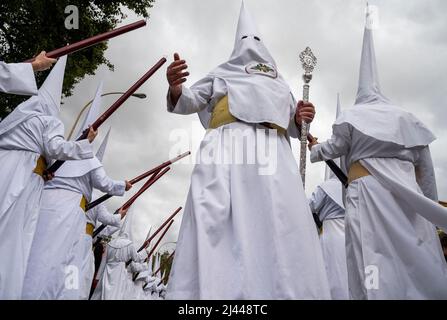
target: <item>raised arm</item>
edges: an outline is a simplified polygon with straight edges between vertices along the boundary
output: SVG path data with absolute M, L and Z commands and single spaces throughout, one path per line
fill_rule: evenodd
M 117 181 L 113 180 L 107 176 L 105 171 L 103 167 L 100 167 L 90 172 L 92 184 L 93 188 L 97 189 L 101 191 L 110 195 L 116 196 L 120 196 L 124 195 L 125 191 L 129 189 L 127 181 Z
M 97 132 L 91 130 L 87 139 L 79 141 L 66 141 L 63 135 L 64 129 L 62 122 L 55 118 L 51 118 L 43 125 L 45 126 L 43 134 L 43 146 L 46 156 L 51 159 L 60 160 L 80 160 L 93 158 L 94 155 L 91 143 L 96 136 Z
M 311 147 L 310 160 L 312 163 L 316 162 L 329 160 L 338 158 L 344 155 L 347 155 L 350 150 L 351 142 L 351 130 L 349 125 L 345 124 L 336 129 L 333 133 L 332 138 L 325 142 L 319 143 L 315 141 L 309 144 L 310 149 Z
M 37 95 L 38 93 L 34 72 L 37 71 L 42 71 L 50 68 L 52 64 L 56 62 L 56 59 L 47 58 L 45 52 L 41 52 L 32 63 L 17 63 L 7 64 L 3 62 L 0 62 L 0 92 L 21 95 Z
M 197 82 L 189 89 L 183 86 L 183 83 L 186 82 L 189 72 L 186 71 L 187 67 L 185 60 L 181 60 L 177 52 L 174 56 L 174 60 L 168 68 L 167 71 L 167 78 L 169 85 L 169 89 L 167 97 L 167 101 L 168 111 L 171 112 L 181 114 L 191 114 L 199 112 L 206 108 L 211 97 L 213 84 L 211 78 L 207 77 Z
M 137 251 L 133 243 L 132 242 L 130 249 L 129 247 L 132 261 L 138 262 L 142 262 L 148 257 L 148 253 L 146 249 L 142 250 L 143 251 L 137 252 Z
M 122 216 L 121 214 L 117 214 L 115 215 L 109 212 L 105 206 L 105 205 L 101 204 L 92 210 L 97 210 L 97 220 L 101 223 L 105 225 L 107 225 L 115 227 L 120 227 L 120 224 Z

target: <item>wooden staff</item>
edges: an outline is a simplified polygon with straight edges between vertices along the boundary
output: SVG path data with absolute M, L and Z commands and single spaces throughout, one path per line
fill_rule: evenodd
M 162 176 L 170 170 L 170 167 L 169 167 L 165 169 L 158 175 L 153 179 L 148 179 L 148 181 L 141 187 L 137 193 L 133 196 L 123 205 L 114 212 L 114 214 L 118 214 L 119 210 L 122 209 L 128 209 L 135 201 L 138 197 L 142 194 L 151 186 Z M 92 236 L 92 238 L 94 238 L 107 226 L 105 225 L 100 225 L 94 232 Z
M 67 45 L 61 48 L 56 49 L 46 53 L 46 56 L 50 58 L 58 58 L 65 55 L 70 54 L 108 40 L 115 37 L 142 27 L 146 26 L 146 20 L 143 19 L 138 21 L 115 29 L 98 35 L 93 36 L 75 43 Z M 34 58 L 25 61 L 28 62 L 33 62 Z
M 175 212 L 168 217 L 165 221 L 155 232 L 152 236 L 147 239 L 139 249 L 138 252 L 140 252 L 147 247 L 150 243 L 164 227 L 167 224 L 181 211 L 182 207 L 179 207 Z
M 163 57 L 144 75 L 130 88 L 126 92 L 126 93 L 119 98 L 113 105 L 100 116 L 91 126 L 95 130 L 97 130 L 117 109 L 123 105 L 125 101 L 141 87 L 155 72 L 161 68 L 161 67 L 167 60 Z M 46 173 L 53 173 L 66 161 L 58 160 L 46 170 Z M 79 141 L 87 138 L 89 130 L 90 129 L 86 129 L 82 134 L 76 141 Z
M 146 262 L 148 261 L 150 256 L 152 256 L 152 255 L 157 247 L 172 225 L 174 221 L 174 219 L 172 219 L 167 226 L 163 232 L 160 236 L 156 243 L 150 251 L 145 261 Z M 135 281 L 139 274 L 139 272 L 137 272 L 133 277 L 133 281 Z M 126 266 L 132 262 L 131 260 L 127 262 Z
M 152 169 L 136 177 L 129 181 L 132 185 L 137 183 L 149 176 L 152 174 L 151 179 L 155 177 L 158 172 L 159 172 L 166 167 L 170 165 L 191 154 L 190 150 L 178 156 L 177 157 L 167 161 Z M 87 207 L 86 211 L 87 211 L 91 209 L 112 197 L 112 195 L 110 195 L 106 194 L 95 200 L 87 205 Z

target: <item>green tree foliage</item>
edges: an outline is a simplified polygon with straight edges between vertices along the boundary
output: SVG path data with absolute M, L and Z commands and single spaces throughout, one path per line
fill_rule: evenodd
M 31 0 L 0 0 L 0 60 L 11 63 L 28 60 L 43 50 L 49 51 L 115 28 L 126 16 L 124 12 L 125 8 L 132 10 L 139 16 L 148 17 L 148 10 L 152 7 L 154 0 Z M 63 92 L 65 96 L 71 95 L 75 84 L 82 80 L 85 75 L 93 75 L 100 65 L 105 64 L 112 70 L 114 65 L 103 56 L 107 48 L 107 43 L 103 43 L 72 54 L 68 62 L 65 76 Z M 0 98 L 0 118 L 4 118 L 8 114 L 20 103 L 28 98 L 19 96 L 2 94 Z M 79 29 L 73 29 L 69 30 L 65 28 L 65 20 L 68 15 L 64 12 L 67 5 L 77 6 L 79 10 Z M 37 73 L 37 81 L 40 86 L 49 72 Z

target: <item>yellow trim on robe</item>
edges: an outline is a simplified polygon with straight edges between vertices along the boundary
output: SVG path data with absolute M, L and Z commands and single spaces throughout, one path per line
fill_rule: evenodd
M 228 96 L 225 96 L 216 104 L 213 110 L 209 126 L 210 129 L 215 129 L 221 126 L 238 121 L 238 119 L 233 116 L 230 112 L 229 109 L 228 100 Z
M 209 124 L 209 129 L 215 129 L 224 125 L 235 122 L 240 121 L 230 113 L 228 101 L 228 96 L 224 96 L 223 98 L 218 101 L 213 110 L 211 118 Z M 260 124 L 267 127 L 271 129 L 276 129 L 279 134 L 285 135 L 286 129 L 282 128 L 275 124 L 265 122 Z
M 360 178 L 371 175 L 369 171 L 361 165 L 359 161 L 356 161 L 350 166 L 348 176 L 348 184 Z
M 93 236 L 94 229 L 94 225 L 90 223 L 87 223 L 86 226 L 86 234 L 92 236 Z
M 47 164 L 45 159 L 44 156 L 41 155 L 38 159 L 36 163 L 36 166 L 33 172 L 39 175 L 43 178 L 43 175 L 47 168 Z
M 87 205 L 87 201 L 85 197 L 83 196 L 82 196 L 80 204 L 80 207 L 85 213 Z

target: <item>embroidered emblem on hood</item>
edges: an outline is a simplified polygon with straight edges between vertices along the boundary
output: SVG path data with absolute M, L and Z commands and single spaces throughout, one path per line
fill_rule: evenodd
M 271 77 L 272 78 L 276 78 L 277 76 L 277 72 L 274 66 L 270 64 L 261 63 L 255 62 L 248 64 L 245 69 L 247 73 L 252 74 L 259 74 Z

